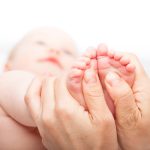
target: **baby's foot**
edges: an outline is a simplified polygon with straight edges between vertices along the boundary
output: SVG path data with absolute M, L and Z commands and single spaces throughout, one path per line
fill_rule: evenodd
M 107 73 L 110 72 L 114 72 L 116 73 L 122 78 L 132 87 L 133 83 L 134 83 L 135 73 L 135 67 L 133 63 L 132 65 L 132 62 L 128 57 L 123 54 L 117 52 L 109 51 L 108 50 L 106 46 L 107 45 L 102 44 L 98 47 L 97 52 L 98 70 L 99 77 L 101 81 L 103 88 L 105 96 L 106 101 L 108 105 L 108 106 L 114 115 L 114 105 L 112 100 L 107 92 L 106 87 L 105 89 L 104 79 Z
M 90 49 L 87 50 L 84 55 L 80 57 L 77 61 L 72 67 L 70 73 L 68 74 L 67 81 L 67 87 L 70 93 L 75 99 L 79 101 L 80 104 L 86 108 L 86 106 L 83 95 L 82 88 L 82 80 L 84 76 L 84 71 L 89 68 L 92 67 L 96 69 L 97 69 L 96 51 L 97 50 L 94 50 L 90 48 Z

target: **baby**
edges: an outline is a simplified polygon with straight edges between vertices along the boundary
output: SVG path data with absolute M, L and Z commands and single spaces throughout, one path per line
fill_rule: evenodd
M 48 75 L 51 77 L 57 76 L 58 78 L 63 75 L 66 76 L 66 84 L 63 86 L 67 86 L 68 90 L 73 97 L 82 105 L 87 109 L 84 99 L 82 91 L 82 81 L 84 78 L 84 71 L 89 68 L 94 69 L 98 74 L 103 87 L 104 92 L 106 101 L 113 115 L 115 111 L 113 102 L 108 94 L 103 81 L 107 73 L 112 71 L 117 73 L 121 77 L 132 87 L 134 82 L 135 72 L 135 67 L 131 60 L 123 54 L 115 52 L 109 51 L 104 44 L 100 45 L 97 49 L 90 49 L 73 64 L 74 61 L 77 57 L 76 46 L 72 39 L 65 33 L 61 30 L 52 28 L 53 29 L 42 29 L 36 30 L 30 33 L 21 41 L 17 45 L 11 53 L 5 68 L 6 73 L 3 74 L 0 78 L 0 133 L 1 131 L 0 140 L 0 149 L 12 149 L 12 147 L 15 149 L 26 149 L 30 150 L 36 149 L 36 150 L 45 148 L 42 145 L 40 137 L 38 131 L 33 127 L 37 127 L 36 126 L 27 110 L 26 106 L 24 102 L 24 96 L 27 90 L 35 75 Z M 21 71 L 14 71 L 19 70 Z
M 53 28 L 40 28 L 42 29 L 35 30 L 26 35 L 15 47 L 11 52 L 7 62 L 5 66 L 5 71 L 0 77 L 0 133 L 0 149 L 4 149 L 8 150 L 10 149 L 29 150 L 33 150 L 44 149 L 43 145 L 42 145 L 40 136 L 33 126 L 34 123 L 31 119 L 30 113 L 28 115 L 27 109 L 25 105 L 24 100 L 25 91 L 27 91 L 29 85 L 33 79 L 37 75 L 61 76 L 62 74 L 66 74 L 77 56 L 76 45 L 69 35 L 63 31 L 59 29 Z

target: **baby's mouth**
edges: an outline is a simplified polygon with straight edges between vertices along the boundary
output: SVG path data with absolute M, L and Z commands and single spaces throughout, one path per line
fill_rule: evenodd
M 38 59 L 38 62 L 48 62 L 52 63 L 56 65 L 61 69 L 64 69 L 60 62 L 59 61 L 59 60 L 53 57 L 48 57 L 46 58 Z

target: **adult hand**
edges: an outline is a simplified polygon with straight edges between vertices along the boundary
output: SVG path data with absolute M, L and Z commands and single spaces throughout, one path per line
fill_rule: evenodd
M 116 130 L 115 123 L 111 113 L 110 112 L 105 101 L 101 85 L 97 76 L 93 70 L 93 72 L 87 71 L 85 74 L 85 80 L 83 80 L 83 89 L 86 102 L 88 108 L 87 112 L 76 100 L 72 98 L 67 89 L 64 85 L 63 80 L 56 79 L 52 79 L 48 78 L 44 82 L 39 79 L 35 79 L 31 85 L 26 96 L 26 103 L 33 118 L 36 123 L 40 133 L 42 137 L 43 143 L 47 149 L 58 150 L 62 149 L 67 150 L 100 150 L 98 149 L 107 150 L 114 150 L 118 149 Z
M 127 83 L 123 80 L 116 74 L 109 73 L 106 77 L 105 82 L 108 91 L 110 95 L 114 101 L 116 109 L 116 122 L 117 130 L 121 148 L 125 150 L 149 150 L 150 148 L 150 141 L 149 143 L 150 135 L 150 84 L 150 80 L 148 76 L 145 72 L 142 66 L 136 56 L 130 55 L 129 56 L 134 62 L 136 66 L 136 76 L 134 84 L 131 90 Z

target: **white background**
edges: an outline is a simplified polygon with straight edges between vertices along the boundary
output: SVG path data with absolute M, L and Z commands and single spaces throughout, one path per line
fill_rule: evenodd
M 78 46 L 78 48 L 81 52 L 85 50 L 90 45 L 96 46 L 99 42 L 107 43 L 109 47 L 114 49 L 118 51 L 127 51 L 135 53 L 140 57 L 149 70 L 150 60 L 150 1 L 148 0 L 0 0 L 0 49 L 6 51 L 10 49 L 17 41 L 23 37 L 25 33 L 35 28 L 46 26 L 54 26 L 59 27 L 63 29 L 69 33 L 75 40 Z

